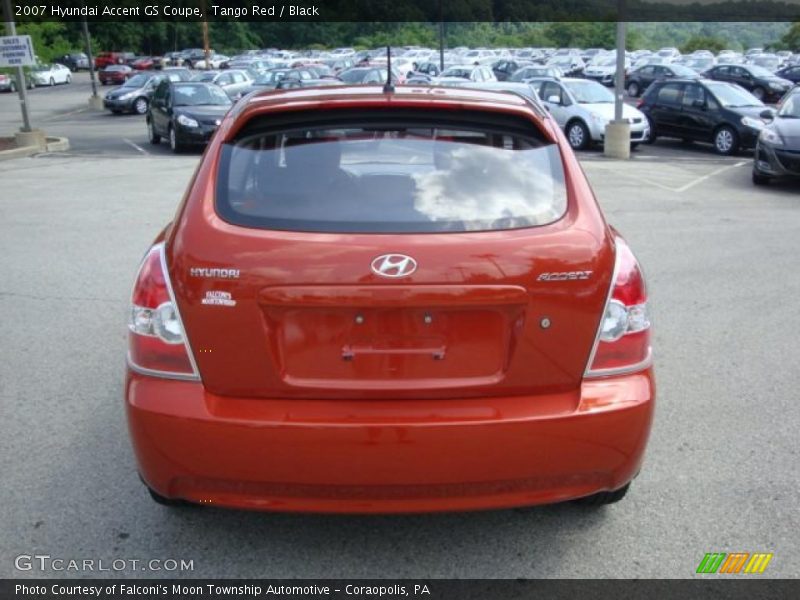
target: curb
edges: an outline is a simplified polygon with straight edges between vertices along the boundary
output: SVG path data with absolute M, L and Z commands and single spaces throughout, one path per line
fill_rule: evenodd
M 37 146 L 29 146 L 16 148 L 0 151 L 0 161 L 8 160 L 32 156 L 48 152 L 63 152 L 69 150 L 70 147 L 68 138 L 64 137 L 46 137 L 46 148 L 43 149 Z

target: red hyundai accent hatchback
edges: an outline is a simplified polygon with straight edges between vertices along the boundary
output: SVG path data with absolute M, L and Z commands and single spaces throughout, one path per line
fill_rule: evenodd
M 642 271 L 627 244 L 605 221 L 585 177 L 556 123 L 534 102 L 514 94 L 473 90 L 401 87 L 393 91 L 361 86 L 264 93 L 248 96 L 226 116 L 203 157 L 173 221 L 155 239 L 136 276 L 131 308 L 126 396 L 127 415 L 139 471 L 154 500 L 166 504 L 194 503 L 267 510 L 334 512 L 404 512 L 501 508 L 580 499 L 594 505 L 619 501 L 640 468 L 651 425 L 655 397 L 646 291 Z

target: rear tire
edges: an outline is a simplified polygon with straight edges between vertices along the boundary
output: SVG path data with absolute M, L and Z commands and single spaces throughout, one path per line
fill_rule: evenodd
M 640 88 L 639 84 L 635 82 L 631 82 L 628 86 L 627 88 L 628 94 L 630 97 L 638 97 L 640 93 Z
M 766 92 L 764 88 L 759 86 L 760 87 L 755 87 L 752 91 L 753 96 L 754 96 L 759 100 L 763 102 L 766 95 Z
M 613 491 L 600 492 L 596 494 L 575 500 L 574 502 L 583 506 L 596 507 L 603 506 L 616 503 L 623 499 L 629 490 L 630 482 L 620 489 Z
M 54 78 L 51 77 L 49 81 L 49 85 L 52 87 L 55 86 L 55 82 Z
M 72 76 L 68 75 L 65 82 L 67 84 L 71 84 L 71 77 Z

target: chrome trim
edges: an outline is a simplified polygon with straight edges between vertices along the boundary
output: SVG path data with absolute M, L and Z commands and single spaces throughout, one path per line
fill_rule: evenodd
M 601 369 L 592 371 L 588 371 L 584 374 L 584 378 L 595 378 L 628 374 L 643 370 L 653 365 L 653 356 L 652 347 L 649 347 L 647 356 L 644 360 L 634 364 L 623 367 L 608 369 Z
M 200 382 L 201 381 L 198 375 L 156 370 L 142 367 L 134 363 L 129 352 L 126 360 L 128 368 L 137 373 L 143 375 L 158 378 Z
M 187 352 L 193 371 L 194 376 L 198 380 L 202 382 L 191 345 L 189 341 L 187 331 L 182 320 L 179 307 L 176 301 L 169 273 L 166 262 L 165 242 L 161 242 L 159 245 L 160 260 L 162 269 L 168 292 L 171 301 L 175 307 L 175 311 L 183 336 Z
M 197 367 L 192 349 L 181 317 L 179 308 L 176 302 L 165 258 L 165 243 L 163 241 L 150 247 L 144 254 L 137 270 L 131 292 L 131 306 L 133 306 L 133 293 L 146 258 L 153 249 L 157 249 L 161 266 L 170 300 L 174 304 L 177 317 L 182 331 L 185 344 L 193 373 L 189 374 L 149 369 L 138 365 L 133 362 L 128 352 L 127 359 L 128 367 L 139 374 L 161 378 L 197 381 L 202 381 Z M 128 335 L 142 335 L 131 331 L 129 323 L 128 330 Z
M 597 326 L 595 338 L 589 357 L 583 372 L 584 377 L 588 376 L 589 372 L 597 351 L 599 344 L 601 332 L 601 328 L 606 309 L 612 297 L 613 291 L 619 268 L 616 244 L 616 237 L 615 235 L 614 252 L 614 265 L 608 289 Z

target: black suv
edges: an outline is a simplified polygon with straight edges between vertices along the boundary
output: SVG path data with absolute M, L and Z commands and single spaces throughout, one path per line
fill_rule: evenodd
M 764 112 L 766 108 L 762 102 L 740 87 L 728 83 L 702 79 L 658 80 L 648 89 L 637 106 L 650 121 L 651 142 L 658 136 L 671 137 L 685 140 L 712 143 L 717 154 L 734 155 L 741 148 L 754 148 L 760 131 L 765 125 Z
M 692 69 L 679 65 L 646 65 L 637 69 L 626 75 L 625 82 L 625 86 L 629 96 L 634 97 L 640 96 L 654 81 L 666 79 L 673 79 L 678 78 L 687 79 L 700 78 Z
M 763 67 L 752 65 L 718 65 L 705 72 L 704 77 L 719 81 L 724 81 L 737 84 L 749 91 L 758 99 L 767 102 L 776 102 L 794 85 L 791 81 L 779 77 Z

